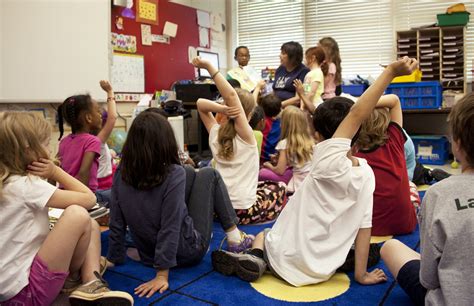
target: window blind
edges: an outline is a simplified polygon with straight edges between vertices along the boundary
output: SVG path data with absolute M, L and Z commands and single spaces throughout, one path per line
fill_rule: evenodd
M 307 18 L 305 38 L 308 45 L 316 45 L 319 40 L 326 36 L 332 36 L 338 43 L 341 55 L 342 77 L 350 77 L 358 74 L 364 77 L 370 76 L 377 77 L 383 69 L 379 64 L 385 65 L 391 62 L 393 55 L 394 32 L 392 24 L 391 11 L 392 3 L 388 0 L 366 1 L 327 1 L 318 1 L 308 2 L 305 9 Z
M 260 70 L 268 66 L 276 68 L 280 65 L 279 57 L 281 44 L 290 41 L 295 41 L 300 42 L 304 47 L 304 5 L 303 1 L 242 1 L 238 1 L 237 17 L 238 45 L 244 45 L 249 48 L 251 56 L 250 63 L 255 69 Z

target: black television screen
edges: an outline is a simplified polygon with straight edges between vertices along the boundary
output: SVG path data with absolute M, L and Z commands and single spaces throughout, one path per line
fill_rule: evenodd
M 201 57 L 203 59 L 209 60 L 213 66 L 217 68 L 219 71 L 219 56 L 218 54 L 213 52 L 197 50 L 197 55 Z M 205 69 L 200 68 L 198 71 L 199 78 L 210 78 L 211 76 L 207 70 Z

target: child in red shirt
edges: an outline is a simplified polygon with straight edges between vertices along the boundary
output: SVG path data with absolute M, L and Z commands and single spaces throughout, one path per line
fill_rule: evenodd
M 415 230 L 417 222 L 415 208 L 410 199 L 410 190 L 404 155 L 404 145 L 406 137 L 402 129 L 403 117 L 399 99 L 396 95 L 386 95 L 380 99 L 370 118 L 362 124 L 357 144 L 359 151 L 355 156 L 365 158 L 374 171 L 376 182 L 374 198 L 372 234 L 377 236 L 407 234 Z

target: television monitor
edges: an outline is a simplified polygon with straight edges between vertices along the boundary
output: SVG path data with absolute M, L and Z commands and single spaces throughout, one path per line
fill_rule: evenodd
M 213 66 L 217 68 L 219 71 L 219 56 L 218 54 L 213 52 L 197 50 L 197 55 L 199 56 L 203 59 L 209 60 Z M 198 68 L 198 74 L 200 79 L 205 78 L 210 78 L 211 76 L 207 70 L 205 69 L 200 68 L 199 70 Z

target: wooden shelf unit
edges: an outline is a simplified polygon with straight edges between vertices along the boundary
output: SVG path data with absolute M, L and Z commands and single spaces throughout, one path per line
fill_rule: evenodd
M 422 77 L 422 81 L 440 81 L 444 90 L 451 90 L 462 91 L 464 94 L 467 90 L 465 56 L 465 27 L 461 26 L 454 26 L 452 27 L 440 27 L 424 28 L 416 30 L 402 31 L 397 31 L 397 57 L 409 56 L 417 58 L 420 64 L 420 68 L 423 73 Z

